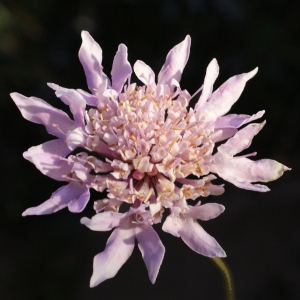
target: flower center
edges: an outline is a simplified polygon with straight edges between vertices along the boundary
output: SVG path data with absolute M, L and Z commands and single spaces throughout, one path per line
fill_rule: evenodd
M 125 197 L 129 203 L 134 203 L 138 198 L 142 203 L 155 201 L 157 194 L 166 204 L 173 197 L 176 179 L 184 178 L 192 174 L 198 177 L 208 174 L 209 170 L 205 165 L 205 158 L 211 154 L 214 143 L 208 138 L 211 132 L 204 128 L 197 120 L 192 109 L 188 113 L 187 109 L 189 96 L 183 92 L 178 92 L 173 96 L 168 85 L 151 85 L 139 87 L 132 83 L 118 96 L 112 93 L 107 93 L 99 97 L 99 104 L 97 109 L 90 109 L 86 114 L 87 149 L 96 152 L 105 157 L 105 161 L 101 162 L 90 157 L 87 163 L 96 174 L 96 178 L 91 185 L 97 190 L 103 191 L 106 187 L 114 196 Z M 125 184 L 122 191 L 110 188 L 115 185 L 114 181 Z M 129 193 L 127 187 L 130 186 Z

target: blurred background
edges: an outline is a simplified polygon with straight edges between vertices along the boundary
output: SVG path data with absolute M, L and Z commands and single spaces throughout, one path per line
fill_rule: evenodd
M 84 73 L 78 58 L 82 30 L 88 30 L 103 49 L 103 64 L 105 73 L 110 74 L 112 62 L 119 43 L 127 44 L 131 65 L 139 58 L 147 63 L 158 74 L 168 52 L 174 45 L 182 41 L 187 33 L 192 39 L 190 59 L 184 71 L 181 86 L 192 94 L 202 85 L 207 65 L 214 56 L 220 65 L 220 75 L 215 84 L 216 88 L 231 76 L 259 67 L 259 73 L 250 80 L 238 102 L 233 107 L 230 113 L 249 114 L 265 109 L 266 126 L 254 140 L 249 152 L 258 151 L 256 159 L 272 158 L 294 169 L 277 181 L 268 184 L 272 191 L 261 194 L 239 189 L 229 183 L 225 184 L 226 193 L 218 197 L 209 197 L 205 201 L 222 203 L 227 209 L 219 218 L 201 224 L 208 233 L 215 237 L 227 253 L 226 263 L 231 270 L 236 299 L 300 299 L 300 201 L 299 143 L 300 131 L 299 115 L 300 111 L 299 72 L 300 68 L 300 1 L 268 0 L 142 0 L 112 0 L 108 1 L 76 0 L 33 0 L 5 1 L 0 2 L 0 106 L 1 166 L 0 289 L 1 299 L 225 299 L 225 284 L 221 273 L 212 260 L 195 253 L 180 240 L 161 231 L 159 224 L 156 228 L 166 249 L 165 257 L 155 285 L 150 283 L 141 255 L 137 249 L 114 278 L 93 289 L 89 288 L 93 257 L 104 249 L 109 233 L 93 232 L 79 223 L 80 217 L 93 215 L 92 204 L 81 214 L 71 214 L 66 209 L 52 215 L 22 218 L 21 213 L 28 207 L 35 206 L 46 200 L 62 184 L 44 176 L 31 164 L 22 157 L 22 153 L 30 147 L 52 139 L 42 126 L 25 121 L 8 94 L 14 92 L 39 97 L 59 108 L 65 109 L 46 83 L 53 82 L 68 88 L 81 88 L 87 90 Z M 101 198 L 93 193 L 93 200 Z

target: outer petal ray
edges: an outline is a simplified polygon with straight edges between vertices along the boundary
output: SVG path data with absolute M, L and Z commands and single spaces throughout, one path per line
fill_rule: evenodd
M 214 203 L 208 203 L 200 206 L 196 206 L 192 207 L 190 211 L 187 213 L 186 214 L 187 217 L 190 217 L 194 219 L 199 219 L 205 221 L 216 218 L 218 216 L 225 210 L 225 207 L 222 205 Z
M 62 100 L 63 102 L 69 106 L 72 113 L 74 117 L 75 122 L 82 127 L 84 127 L 85 126 L 84 121 L 84 115 L 86 104 L 86 102 L 82 95 L 77 91 L 72 89 L 68 89 L 64 88 L 52 83 L 48 83 L 48 86 L 55 90 L 56 92 L 55 91 L 56 96 Z
M 23 212 L 22 216 L 33 215 L 37 215 L 50 214 L 58 211 L 66 207 L 70 202 L 75 200 L 79 198 L 84 194 L 86 194 L 88 189 L 84 188 L 81 188 L 71 183 L 67 185 L 60 188 L 52 194 L 52 196 L 46 201 L 38 206 L 29 208 Z M 80 212 L 78 211 L 73 211 L 76 212 Z
M 195 110 L 196 110 L 200 109 L 203 104 L 208 100 L 212 93 L 214 83 L 219 74 L 219 67 L 216 59 L 213 59 L 209 64 L 206 71 L 206 76 L 205 76 L 203 88 L 202 93 L 196 105 L 195 106 Z
M 84 69 L 89 89 L 94 93 L 96 88 L 101 84 L 103 76 L 106 76 L 102 72 L 103 67 L 102 66 L 102 50 L 99 45 L 91 36 L 87 31 L 82 31 L 82 43 L 81 47 L 79 51 L 79 59 Z
M 218 151 L 221 152 L 225 153 L 231 156 L 233 156 L 238 153 L 239 153 L 248 148 L 251 144 L 252 140 L 256 134 L 258 134 L 265 124 L 265 122 L 264 122 L 260 124 L 250 124 L 245 127 L 237 132 L 236 134 L 225 143 L 218 147 Z
M 38 154 L 44 154 L 42 153 L 63 157 L 69 154 L 71 151 L 67 146 L 65 141 L 60 139 L 56 139 L 44 143 L 37 146 L 33 146 L 23 153 L 23 157 L 31 162 L 33 162 L 32 157 Z
M 237 101 L 241 94 L 245 86 L 246 82 L 254 76 L 257 72 L 259 68 L 255 68 L 253 71 L 234 76 L 229 79 L 216 90 L 211 96 L 210 101 L 204 104 L 201 110 L 201 114 L 205 114 L 209 115 L 208 120 L 214 122 L 218 117 L 222 116 L 228 112 L 233 104 Z
M 247 115 L 245 115 L 229 114 L 219 118 L 218 119 L 215 124 L 215 128 L 219 129 L 220 128 L 238 128 L 243 125 L 260 118 L 264 115 L 265 111 L 263 110 L 251 116 Z
M 66 181 L 64 175 L 66 175 L 70 172 L 72 168 L 69 164 L 67 160 L 59 156 L 50 154 L 48 153 L 42 153 L 30 156 L 30 161 L 45 175 L 56 180 L 61 181 Z M 27 156 L 26 152 L 23 154 Z
M 84 188 L 82 193 L 79 197 L 72 200 L 68 203 L 68 208 L 70 212 L 77 213 L 82 212 L 86 206 L 90 198 L 90 192 L 88 188 Z
M 93 274 L 90 281 L 90 286 L 94 287 L 107 279 L 114 277 L 119 270 L 122 266 L 128 259 L 131 255 L 134 248 L 134 241 L 135 237 L 133 229 L 126 228 L 122 228 L 118 227 L 111 235 L 108 240 L 104 251 L 98 254 L 94 257 L 93 270 Z
M 61 138 L 65 138 L 67 132 L 77 127 L 75 122 L 70 119 L 67 114 L 60 110 L 53 107 L 47 103 L 43 100 L 35 97 L 27 97 L 17 93 L 11 93 L 10 95 L 15 103 L 18 107 L 23 117 L 28 120 L 32 122 L 44 125 L 49 133 L 57 137 Z
M 90 219 L 86 218 L 87 217 L 82 218 L 80 222 L 92 230 L 97 231 L 108 231 L 114 228 L 115 227 L 119 226 L 120 220 L 125 216 L 121 213 L 109 212 L 105 212 L 97 214 Z
M 187 62 L 189 57 L 190 49 L 191 39 L 189 35 L 187 35 L 185 39 L 180 43 L 173 48 L 171 49 L 166 58 L 165 64 L 163 66 L 158 76 L 158 84 L 166 84 L 170 86 L 171 88 L 171 81 L 173 78 L 178 82 L 180 82 L 181 76 L 184 68 Z
M 124 44 L 120 44 L 118 48 L 118 50 L 114 58 L 111 74 L 112 76 L 112 88 L 116 90 L 118 94 L 120 93 L 122 89 L 125 82 L 131 74 L 132 73 L 132 69 L 127 59 L 128 55 L 127 52 L 127 48 Z
M 165 248 L 159 238 L 157 233 L 151 226 L 147 225 L 137 226 L 136 231 L 136 237 L 138 241 L 138 246 L 141 252 L 146 265 L 148 270 L 150 281 L 154 284 L 158 274 L 165 252 Z
M 147 86 L 155 82 L 155 75 L 152 69 L 146 64 L 142 61 L 141 60 L 137 60 L 133 67 L 134 69 L 134 71 L 139 80 L 143 82 Z
M 181 227 L 180 232 L 182 240 L 193 250 L 198 253 L 210 257 L 225 257 L 226 255 L 224 251 L 214 238 L 207 233 L 199 224 L 195 222 L 191 219 L 187 219 L 185 225 Z
M 211 166 L 211 171 L 217 173 L 221 177 L 237 186 L 242 188 L 261 192 L 265 192 L 270 190 L 265 186 L 256 184 L 254 185 L 250 182 L 267 182 L 275 180 L 282 176 L 285 170 L 286 171 L 290 169 L 276 161 L 268 159 L 262 159 L 257 161 L 253 161 L 245 157 L 229 157 L 221 153 L 217 153 L 214 158 L 215 164 Z

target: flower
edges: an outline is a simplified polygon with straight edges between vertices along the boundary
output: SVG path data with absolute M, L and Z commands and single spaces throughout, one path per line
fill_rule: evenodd
M 217 175 L 240 188 L 263 192 L 269 191 L 267 187 L 255 182 L 267 182 L 279 178 L 288 168 L 274 160 L 264 159 L 254 161 L 247 158 L 257 153 L 241 156 L 234 156 L 248 148 L 253 138 L 262 128 L 264 124 L 249 123 L 263 116 L 264 110 L 251 116 L 247 115 L 226 114 L 241 95 L 247 81 L 255 75 L 258 69 L 232 77 L 213 92 L 213 85 L 219 73 L 219 68 L 216 59 L 212 60 L 207 68 L 203 86 L 192 96 L 180 87 L 181 75 L 189 57 L 191 38 L 187 37 L 170 51 L 156 81 L 154 71 L 140 59 L 134 64 L 133 69 L 142 86 L 130 82 L 132 69 L 127 59 L 127 46 L 120 44 L 113 61 L 111 81 L 103 71 L 101 48 L 87 32 L 83 31 L 79 58 L 84 69 L 90 93 L 81 90 L 67 89 L 54 84 L 48 84 L 55 92 L 56 96 L 69 106 L 74 118 L 35 97 L 28 97 L 12 92 L 11 97 L 27 120 L 43 125 L 56 139 L 31 148 L 23 156 L 34 164 L 42 173 L 56 180 L 65 181 L 69 183 L 53 193 L 49 200 L 35 207 L 28 208 L 22 215 L 37 215 L 53 213 L 66 207 L 72 212 L 82 212 L 90 197 L 90 189 L 107 193 L 107 197 L 94 202 L 96 215 L 90 219 L 82 218 L 80 222 L 95 231 L 108 231 L 114 228 L 104 251 L 94 257 L 94 271 L 91 280 L 92 287 L 115 275 L 132 253 L 136 239 L 146 265 L 150 280 L 154 283 L 164 256 L 165 249 L 152 225 L 163 222 L 164 210 L 170 210 L 170 214 L 163 223 L 162 229 L 183 240 L 192 250 L 209 257 L 225 257 L 225 252 L 213 237 L 206 233 L 196 220 L 205 221 L 216 217 L 224 211 L 224 206 L 214 203 L 200 205 L 200 200 L 195 204 L 196 199 L 213 195 L 221 195 L 224 191 L 224 186 L 211 183 Z M 189 107 L 190 100 L 203 90 L 194 108 Z M 226 141 L 214 151 L 216 142 Z M 72 150 L 81 149 L 79 153 Z

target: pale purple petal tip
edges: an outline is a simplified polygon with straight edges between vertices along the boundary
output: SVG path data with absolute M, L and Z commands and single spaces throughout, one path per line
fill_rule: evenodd
M 152 69 L 146 64 L 142 61 L 141 60 L 137 60 L 133 67 L 134 69 L 134 71 L 139 80 L 148 86 L 150 84 L 154 83 L 155 81 L 155 75 Z
M 133 230 L 117 228 L 113 232 L 109 238 L 107 242 L 105 250 L 94 257 L 93 269 L 93 273 L 90 282 L 90 287 L 94 287 L 107 279 L 114 277 L 122 266 L 128 259 L 131 255 L 134 248 L 134 242 L 135 238 Z
M 211 95 L 210 100 L 203 105 L 201 110 L 202 114 L 206 114 L 209 115 L 209 121 L 215 121 L 218 117 L 222 116 L 228 112 L 233 104 L 238 100 L 245 86 L 247 81 L 253 77 L 257 72 L 259 68 L 255 68 L 253 71 L 234 76 L 230 78 L 224 83 Z
M 50 214 L 58 211 L 66 207 L 70 202 L 80 198 L 81 195 L 86 192 L 86 189 L 82 189 L 71 183 L 67 185 L 60 188 L 54 192 L 48 200 L 38 206 L 29 208 L 22 213 L 22 216 L 33 215 L 39 215 Z
M 11 93 L 10 95 L 13 100 L 19 109 L 23 117 L 28 120 L 35 123 L 44 125 L 49 133 L 59 138 L 65 138 L 67 132 L 77 127 L 75 122 L 70 119 L 66 113 L 61 110 L 57 109 L 53 107 L 43 100 L 35 97 L 27 97 L 17 93 Z
M 208 203 L 200 206 L 196 206 L 192 207 L 190 211 L 185 215 L 194 219 L 199 219 L 203 221 L 205 221 L 216 218 L 217 217 L 222 213 L 224 212 L 225 208 L 224 206 L 216 203 Z
M 111 74 L 112 76 L 112 88 L 117 91 L 118 95 L 120 93 L 122 89 L 125 82 L 131 74 L 132 73 L 132 69 L 127 59 L 128 55 L 127 52 L 127 48 L 124 44 L 120 44 L 118 48 L 118 50 L 114 58 Z
M 108 231 L 114 228 L 115 227 L 119 226 L 119 224 L 124 215 L 122 213 L 108 212 L 101 212 L 92 217 L 92 219 L 89 219 L 85 217 L 80 220 L 81 224 L 85 225 L 86 226 L 90 229 L 96 231 Z
M 195 222 L 191 219 L 188 219 L 185 224 L 180 231 L 182 240 L 193 250 L 198 253 L 210 257 L 227 257 L 225 252 L 213 237 L 208 234 L 199 224 Z
M 84 69 L 89 89 L 94 93 L 97 89 L 99 85 L 102 81 L 102 50 L 99 45 L 91 36 L 87 31 L 82 31 L 81 38 L 82 36 L 82 43 L 81 47 L 79 51 L 79 59 Z
M 86 102 L 82 95 L 77 91 L 72 89 L 68 89 L 64 88 L 52 83 L 48 83 L 48 86 L 54 90 L 57 97 L 61 99 L 65 104 L 69 106 L 72 113 L 74 117 L 75 122 L 82 127 L 84 127 L 85 126 L 84 121 L 84 114 L 86 106 Z
M 88 188 L 84 188 L 86 189 L 82 189 L 82 193 L 78 198 L 73 200 L 69 202 L 68 207 L 69 211 L 74 213 L 78 213 L 83 211 L 87 204 L 90 198 L 90 192 Z
M 200 109 L 203 104 L 208 100 L 212 93 L 213 89 L 213 85 L 215 81 L 219 74 L 219 67 L 216 59 L 214 58 L 209 64 L 206 71 L 206 75 L 204 80 L 203 89 L 200 97 L 196 105 L 195 106 L 195 110 L 196 110 Z
M 23 154 L 25 158 L 31 161 L 36 167 L 39 170 L 45 175 L 53 179 L 60 181 L 66 181 L 65 176 L 66 174 L 70 173 L 70 172 L 72 168 L 69 164 L 67 160 L 57 155 L 54 155 L 50 153 L 40 153 L 32 155 L 31 155 L 29 151 L 28 151 Z
M 163 66 L 158 76 L 158 84 L 167 84 L 171 87 L 171 81 L 173 78 L 178 82 L 180 82 L 181 76 L 184 68 L 188 60 L 190 51 L 191 39 L 188 34 L 185 39 L 180 43 L 170 50 L 166 58 L 165 64 Z
M 66 144 L 64 140 L 60 139 L 56 139 L 44 143 L 37 146 L 33 146 L 23 153 L 23 157 L 31 162 L 33 162 L 32 157 L 38 154 L 42 154 L 45 153 L 62 157 L 64 157 L 70 153 L 71 151 Z
M 154 284 L 156 280 L 165 252 L 165 248 L 160 240 L 158 235 L 155 231 L 151 226 L 142 226 L 136 229 L 136 237 L 138 241 L 138 245 L 147 268 L 150 281 Z

